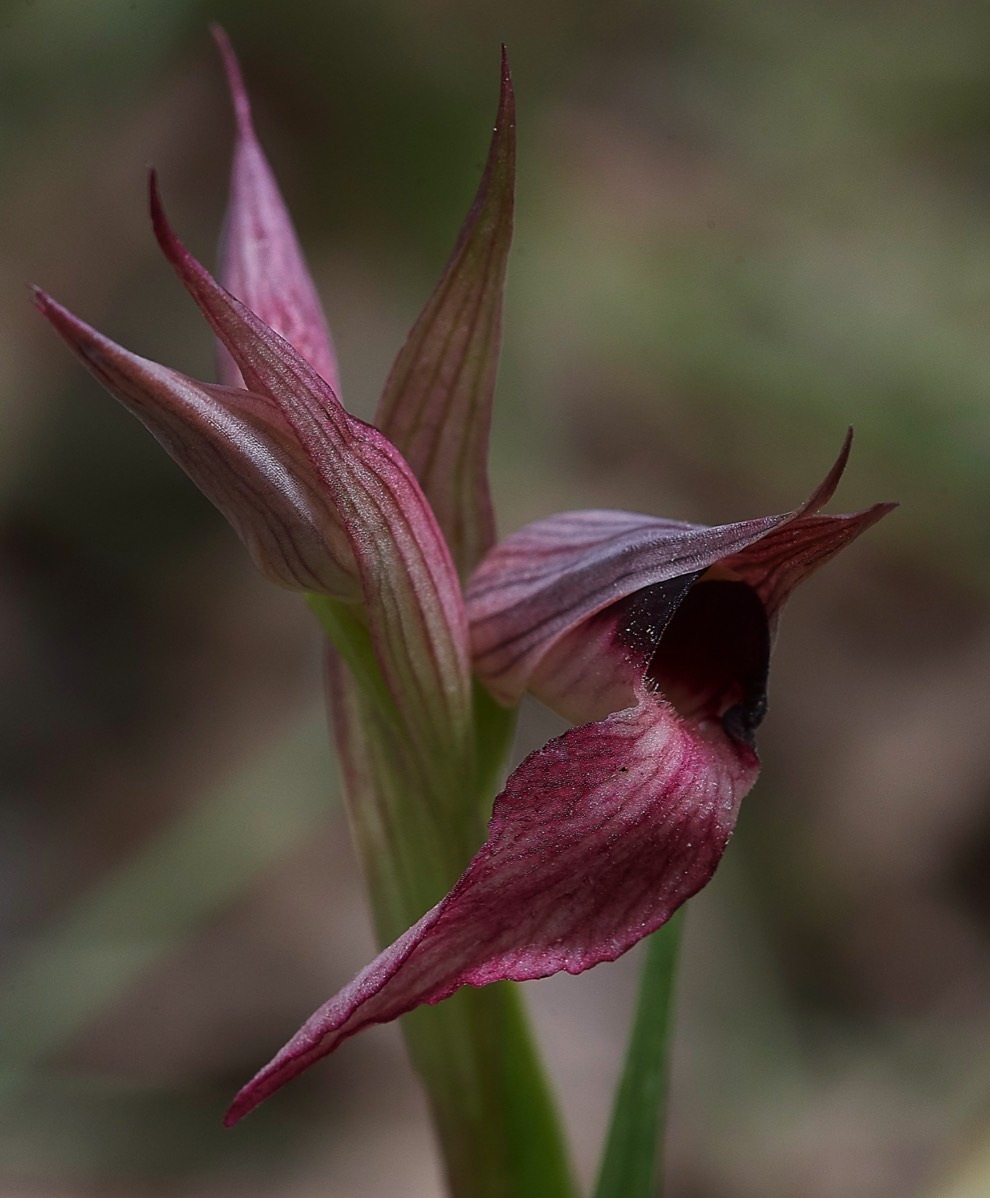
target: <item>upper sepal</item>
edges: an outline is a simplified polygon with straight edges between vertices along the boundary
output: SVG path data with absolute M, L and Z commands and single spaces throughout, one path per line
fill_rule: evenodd
M 254 131 L 249 102 L 235 54 L 224 30 L 215 24 L 212 30 L 224 63 L 236 121 L 236 139 L 231 175 L 230 198 L 222 236 L 219 274 L 226 288 L 269 326 L 290 342 L 335 392 L 339 394 L 338 367 L 326 319 L 274 175 Z M 219 366 L 221 380 L 229 385 L 240 385 L 240 373 L 226 349 L 221 344 Z
M 389 375 L 374 423 L 403 451 L 430 501 L 462 577 L 466 577 L 494 541 L 494 521 L 487 474 L 488 439 L 500 343 L 504 281 L 512 234 L 515 160 L 515 104 L 506 53 L 503 46 L 500 100 L 492 141 L 480 186 L 439 284 L 415 324 Z
M 380 431 L 347 413 L 326 381 L 294 347 L 221 286 L 183 246 L 168 223 L 152 175 L 151 204 L 153 225 L 161 248 L 233 360 L 248 388 L 270 398 L 281 412 L 307 457 L 312 475 L 325 490 L 347 536 L 358 569 L 367 620 L 381 673 L 418 753 L 446 755 L 454 768 L 470 737 L 471 685 L 467 627 L 459 581 L 441 532 L 427 500 L 402 455 Z

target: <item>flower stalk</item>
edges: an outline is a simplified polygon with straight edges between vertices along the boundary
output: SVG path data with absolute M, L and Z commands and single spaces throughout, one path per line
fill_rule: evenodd
M 484 833 L 484 808 L 502 772 L 514 724 L 514 711 L 497 706 L 481 688 L 476 689 L 476 778 L 462 780 L 461 796 L 474 793 L 473 816 L 456 824 L 464 842 L 438 835 L 429 813 L 429 796 L 415 793 L 411 770 L 402 769 L 403 747 L 386 688 L 381 682 L 367 637 L 353 627 L 353 611 L 322 596 L 309 596 L 309 602 L 333 646 L 345 646 L 346 658 L 331 646 L 326 654 L 328 697 L 348 811 L 361 810 L 362 818 L 351 825 L 366 880 L 377 937 L 384 946 L 399 936 L 455 879 Z M 401 1025 L 412 1060 L 426 1092 L 451 1196 L 462 1198 L 571 1198 L 576 1193 L 569 1159 L 554 1100 L 535 1046 L 520 993 L 508 982 L 480 989 L 467 988 L 442 1005 L 411 1011 Z M 368 819 L 369 811 L 381 812 L 380 819 Z

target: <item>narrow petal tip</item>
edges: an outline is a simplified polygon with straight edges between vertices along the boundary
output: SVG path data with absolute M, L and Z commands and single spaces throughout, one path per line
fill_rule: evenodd
M 223 1126 L 227 1128 L 233 1127 L 307 1067 L 310 1062 L 307 1058 L 296 1069 L 282 1060 L 283 1053 L 279 1053 L 277 1057 L 264 1068 L 237 1093 L 223 1117 Z
M 281 1052 L 238 1091 L 223 1116 L 223 1126 L 229 1128 L 235 1125 L 306 1067 L 309 1062 L 307 1060 L 296 1069 L 291 1069 L 291 1062 L 284 1061 L 285 1047 Z
M 165 213 L 158 181 L 157 173 L 153 167 L 149 172 L 149 206 L 153 231 L 160 248 L 187 288 L 191 290 L 192 281 L 216 286 L 206 269 L 189 251 L 182 242 L 170 223 Z
M 496 128 L 515 123 L 514 91 L 507 49 L 504 42 L 501 46 L 501 86 L 499 110 L 497 116 Z
M 149 207 L 153 231 L 160 248 L 173 267 L 182 275 L 187 272 L 198 276 L 207 274 L 205 269 L 183 244 L 167 217 L 164 208 L 156 170 L 152 167 L 149 171 L 148 182 Z
M 229 204 L 221 244 L 218 278 L 222 285 L 287 341 L 301 354 L 334 391 L 339 394 L 339 372 L 326 319 L 279 187 L 254 130 L 247 88 L 231 42 L 222 28 L 214 26 L 213 35 L 222 58 L 235 117 L 236 131 Z M 235 386 L 242 382 L 228 352 L 221 348 L 219 366 L 221 381 Z
M 235 116 L 241 135 L 253 135 L 250 105 L 240 66 L 229 37 L 223 27 L 217 23 L 212 23 L 210 30 L 222 58 Z
M 97 344 L 100 339 L 98 334 L 38 286 L 30 285 L 32 301 L 37 309 L 48 321 L 59 335 L 86 361 L 93 362 L 98 356 Z
M 70 313 L 40 286 L 33 284 L 28 284 L 31 300 L 36 309 L 50 321 L 55 324 L 62 318 L 74 320 Z
M 43 316 L 66 343 L 85 358 L 91 358 L 90 348 L 79 336 L 81 322 L 40 287 L 30 284 L 31 300 L 38 312 Z M 85 328 L 86 333 L 91 331 Z
M 391 370 L 374 422 L 407 459 L 429 499 L 462 576 L 466 577 L 495 542 L 495 524 L 487 473 L 488 442 L 501 336 L 503 293 L 513 226 L 516 112 L 507 56 L 503 47 L 498 105 L 483 175 L 440 281 L 417 320 Z
M 148 190 L 149 208 L 154 234 L 159 245 L 166 257 L 175 265 L 176 258 L 183 256 L 185 251 L 169 222 L 165 214 L 156 169 L 150 168 L 148 176 Z
M 853 438 L 853 429 L 850 425 L 846 432 L 838 457 L 826 476 L 808 499 L 794 512 L 795 516 L 816 512 L 830 500 L 835 492 L 848 464 Z
M 234 1127 L 249 1110 L 239 1100 L 239 1095 L 225 1113 L 223 1117 L 223 1126 L 226 1128 Z

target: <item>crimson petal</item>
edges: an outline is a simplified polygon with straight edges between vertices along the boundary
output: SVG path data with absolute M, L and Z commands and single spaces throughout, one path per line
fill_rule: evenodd
M 662 699 L 641 689 L 636 706 L 567 732 L 528 757 L 512 775 L 494 807 L 487 840 L 449 894 L 315 1014 L 237 1096 L 226 1117 L 232 1124 L 305 1068 L 369 1025 L 389 1021 L 421 1004 L 439 1002 L 464 985 L 482 986 L 498 980 L 532 980 L 564 970 L 574 974 L 619 956 L 659 926 L 710 879 L 734 826 L 738 805 L 757 777 L 758 761 L 751 747 L 727 737 L 717 722 L 687 723 Z

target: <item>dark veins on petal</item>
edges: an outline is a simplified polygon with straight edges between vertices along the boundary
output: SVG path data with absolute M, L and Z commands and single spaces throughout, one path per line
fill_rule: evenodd
M 685 718 L 697 721 L 714 718 L 720 719 L 727 735 L 752 747 L 755 731 L 767 713 L 766 695 L 770 648 L 770 630 L 765 608 L 756 592 L 747 583 L 721 579 L 699 580 L 696 573 L 644 588 L 624 603 L 626 609 L 619 622 L 615 640 L 643 661 L 646 676 Z

